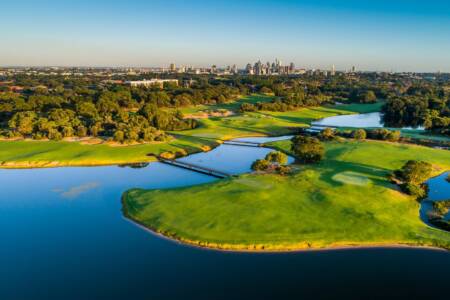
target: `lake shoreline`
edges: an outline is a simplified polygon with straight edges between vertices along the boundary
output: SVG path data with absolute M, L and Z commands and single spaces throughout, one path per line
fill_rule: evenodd
M 108 166 L 132 164 L 159 162 L 158 156 L 151 153 L 147 154 L 147 155 L 148 160 L 129 160 L 125 161 L 97 162 L 88 163 L 84 162 L 76 162 L 68 161 L 70 162 L 50 161 L 16 162 L 0 162 L 0 169 L 29 169 L 48 168 L 71 167 L 85 167 Z M 209 145 L 207 150 L 198 149 L 190 151 L 186 150 L 186 154 L 181 156 L 177 156 L 176 158 L 186 157 L 194 154 L 210 152 L 220 146 L 226 141 L 231 141 L 236 139 L 251 138 L 260 138 L 262 137 L 273 138 L 285 136 L 286 134 L 281 135 L 266 135 L 260 134 L 254 133 L 256 134 L 234 137 L 228 139 L 214 140 L 216 142 L 212 145 Z M 294 134 L 295 133 L 292 129 L 290 133 L 288 133 L 287 135 Z
M 320 250 L 335 250 L 342 249 L 392 247 L 414 247 L 450 250 L 450 245 L 446 242 L 441 244 L 441 240 L 433 237 L 434 233 L 430 232 L 430 237 L 419 235 L 412 237 L 403 236 L 398 238 L 394 235 L 390 237 L 381 235 L 374 239 L 369 236 L 367 241 L 357 236 L 354 238 L 350 235 L 346 238 L 335 240 L 327 240 L 320 237 L 313 238 L 307 237 L 306 241 L 297 241 L 294 236 L 290 241 L 286 239 L 280 241 L 276 240 L 272 241 L 269 239 L 254 243 L 251 238 L 241 244 L 237 241 L 233 243 L 231 239 L 220 241 L 197 240 L 195 230 L 188 234 L 184 234 L 185 230 L 181 229 L 179 222 L 176 226 L 165 224 L 164 219 L 162 219 L 157 222 L 146 222 L 147 218 L 139 214 L 145 201 L 152 198 L 149 196 L 143 196 L 144 202 L 137 200 L 143 193 L 150 192 L 144 189 L 132 189 L 125 192 L 122 196 L 122 212 L 127 219 L 157 235 L 182 244 L 200 248 L 237 252 L 284 252 Z M 175 197 L 181 197 L 182 191 L 190 187 L 184 187 L 182 188 L 171 188 L 158 190 L 157 199 L 166 202 L 172 198 L 160 193 L 165 193 L 179 195 Z M 384 145 L 391 145 L 395 151 L 405 151 L 401 148 L 397 148 L 398 143 L 391 143 L 376 141 L 370 142 L 368 141 L 360 145 L 368 144 L 363 147 L 370 147 L 379 146 L 384 148 Z M 437 176 L 448 170 L 448 164 L 435 168 L 430 178 Z M 192 186 L 193 193 L 205 193 L 205 197 L 210 194 L 203 188 Z M 278 150 L 286 150 L 285 147 L 272 147 L 275 145 L 266 145 L 266 147 L 274 148 Z M 352 147 L 354 146 L 338 143 L 336 147 Z M 436 229 L 426 226 L 427 228 L 441 232 L 442 230 Z M 421 206 L 417 205 L 417 215 Z M 420 151 L 421 146 L 415 146 L 418 147 L 416 151 Z M 203 222 L 209 222 L 207 217 Z M 347 143 L 355 143 L 353 140 Z M 158 214 L 155 212 L 149 215 Z M 234 186 L 231 182 L 229 186 Z M 211 188 L 208 185 L 206 189 Z
M 228 244 L 207 243 L 174 237 L 165 234 L 149 227 L 128 215 L 125 208 L 123 196 L 122 197 L 122 210 L 125 220 L 129 221 L 132 224 L 155 236 L 176 244 L 201 250 L 210 251 L 215 251 L 227 253 L 247 253 L 258 254 L 291 253 L 315 252 L 355 250 L 374 249 L 422 249 L 440 252 L 450 252 L 450 248 L 427 245 L 422 245 L 410 243 L 386 242 L 380 242 L 374 243 L 370 242 L 366 243 L 352 243 L 332 244 L 328 246 L 319 247 L 309 246 L 304 242 L 298 243 L 304 246 L 301 247 L 288 247 L 266 248 L 261 245 L 247 245 L 243 246 L 235 244 L 234 247 L 227 247 Z

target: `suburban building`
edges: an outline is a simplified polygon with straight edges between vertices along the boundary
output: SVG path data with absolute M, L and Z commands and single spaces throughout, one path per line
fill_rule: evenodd
M 156 85 L 158 85 L 162 87 L 164 86 L 164 83 L 170 83 L 174 84 L 178 86 L 178 80 L 176 79 L 151 79 L 149 80 L 130 81 L 126 81 L 125 84 L 129 85 L 132 87 L 136 87 L 141 86 L 148 87 Z

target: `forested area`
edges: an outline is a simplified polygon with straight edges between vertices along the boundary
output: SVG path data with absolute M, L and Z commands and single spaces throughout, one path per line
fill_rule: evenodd
M 240 112 L 255 111 L 288 111 L 300 108 L 339 103 L 373 103 L 379 101 L 386 101 L 383 109 L 385 124 L 391 127 L 418 126 L 449 135 L 450 113 L 449 88 L 448 83 L 410 79 L 394 74 L 379 75 L 375 73 L 353 75 L 325 76 L 234 76 L 218 77 L 211 75 L 194 75 L 172 74 L 170 78 L 179 80 L 179 86 L 166 84 L 162 87 L 158 86 L 146 87 L 132 87 L 125 85 L 123 81 L 153 78 L 156 75 L 101 78 L 93 76 L 38 76 L 18 75 L 2 79 L 21 87 L 21 91 L 13 91 L 9 85 L 0 85 L 0 137 L 9 138 L 25 138 L 57 140 L 68 137 L 98 137 L 124 143 L 137 142 L 164 141 L 167 137 L 165 132 L 192 129 L 199 125 L 196 120 L 187 118 L 177 109 L 196 105 L 221 104 L 231 102 L 242 96 L 252 93 L 259 93 L 273 96 L 273 101 L 264 101 L 253 103 L 243 102 L 240 107 Z M 165 78 L 170 75 L 161 74 L 160 77 Z
M 404 127 L 408 126 L 415 127 L 422 126 L 429 130 L 443 134 L 450 135 L 450 94 L 443 89 L 435 86 L 423 85 L 409 87 L 404 94 L 388 99 L 382 110 L 384 114 L 383 118 L 386 125 L 392 127 Z
M 78 79 L 70 80 L 59 78 L 34 80 L 23 78 L 17 78 L 16 83 L 26 87 L 22 93 L 4 92 L 0 94 L 0 105 L 1 135 L 8 138 L 23 137 L 57 140 L 67 137 L 83 137 L 87 136 L 109 138 L 119 142 L 126 142 L 161 141 L 166 139 L 165 131 L 174 131 L 196 128 L 197 122 L 192 119 L 184 119 L 182 114 L 175 109 L 186 106 L 200 104 L 223 103 L 234 100 L 242 93 L 239 89 L 221 84 L 200 83 L 188 88 L 184 88 L 168 85 L 162 88 L 158 86 L 146 88 L 142 87 L 132 87 L 115 84 L 104 84 L 99 81 Z
M 301 80 L 296 80 L 287 78 L 283 81 L 277 80 L 260 80 L 253 82 L 261 93 L 273 93 L 276 98 L 273 102 L 261 102 L 254 104 L 243 103 L 240 111 L 289 111 L 304 107 L 316 106 L 333 103 L 375 103 L 379 99 L 386 99 L 396 94 L 401 87 L 402 83 L 390 83 L 391 78 L 372 78 L 369 74 L 358 78 L 351 78 L 344 76 L 330 78 L 312 77 Z

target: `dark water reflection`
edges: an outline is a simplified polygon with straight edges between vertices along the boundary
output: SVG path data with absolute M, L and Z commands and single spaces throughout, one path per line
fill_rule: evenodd
M 434 226 L 429 221 L 429 215 L 433 210 L 433 202 L 443 201 L 446 200 L 450 200 L 450 184 L 447 180 L 447 177 L 450 173 L 450 172 L 446 172 L 436 177 L 431 179 L 427 182 L 429 190 L 428 193 L 428 198 L 421 203 L 421 207 L 420 214 L 422 220 L 430 226 Z M 445 221 L 450 219 L 450 213 L 446 213 L 448 214 L 444 217 Z
M 19 170 L 0 170 L 1 193 L 0 206 L 0 299 L 258 299 L 298 299 L 303 296 L 318 298 L 338 298 L 413 297 L 430 296 L 444 299 L 448 285 L 448 270 L 450 266 L 449 252 L 412 249 L 374 249 L 268 254 L 219 252 L 188 247 L 154 236 L 122 217 L 120 199 L 123 191 L 132 187 L 163 188 L 211 182 L 214 178 L 154 162 L 145 168 L 98 167 Z M 248 163 L 237 167 L 248 168 L 253 159 L 266 154 L 258 152 L 255 157 L 236 146 L 231 146 L 234 150 L 235 160 L 246 159 Z

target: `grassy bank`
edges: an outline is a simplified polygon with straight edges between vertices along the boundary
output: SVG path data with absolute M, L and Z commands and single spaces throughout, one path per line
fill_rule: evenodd
M 4 141 L 0 142 L 0 168 L 23 168 L 44 167 L 67 166 L 81 166 L 104 165 L 119 164 L 156 161 L 155 157 L 148 154 L 158 155 L 164 152 L 178 152 L 182 151 L 188 153 L 200 152 L 205 146 L 212 147 L 218 144 L 215 141 L 192 137 L 185 136 L 181 136 L 168 142 L 160 143 L 155 143 L 127 146 L 113 146 L 106 144 L 89 145 L 78 142 L 52 141 Z
M 287 250 L 311 248 L 322 248 L 357 245 L 381 245 L 396 244 L 450 248 L 450 234 L 426 226 L 419 218 L 419 203 L 410 197 L 401 193 L 386 180 L 386 174 L 399 167 L 408 159 L 421 159 L 433 163 L 436 173 L 450 168 L 450 152 L 422 147 L 380 142 L 360 142 L 348 141 L 326 143 L 326 160 L 315 166 L 297 166 L 295 174 L 285 177 L 277 175 L 246 175 L 209 184 L 184 188 L 165 190 L 146 190 L 136 189 L 126 192 L 123 197 L 124 212 L 128 217 L 153 230 L 178 240 L 196 245 L 215 248 L 247 250 Z M 288 152 L 289 142 L 275 142 L 273 146 Z

